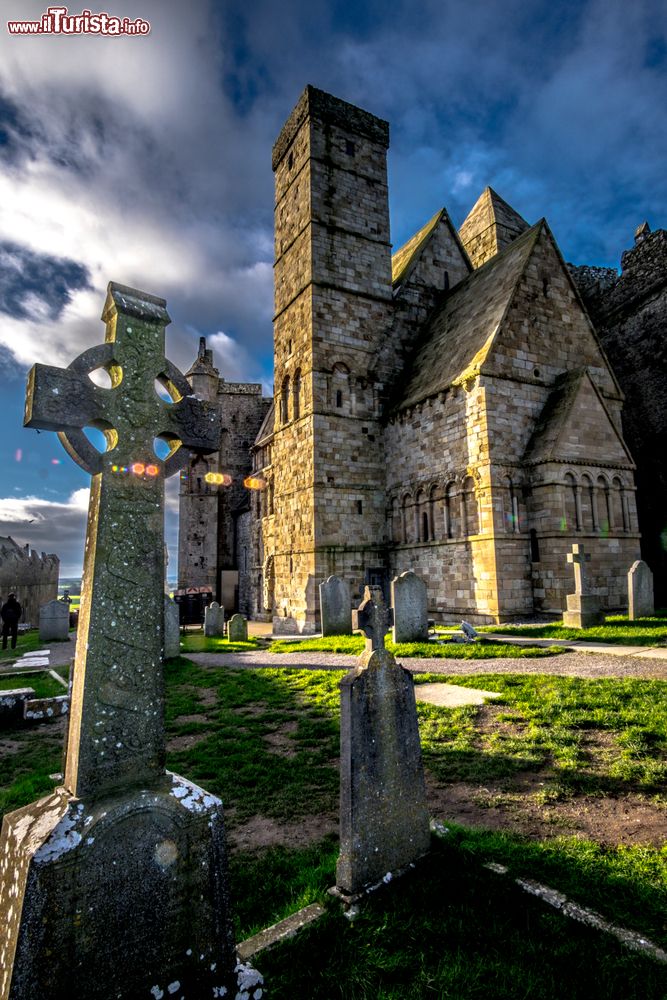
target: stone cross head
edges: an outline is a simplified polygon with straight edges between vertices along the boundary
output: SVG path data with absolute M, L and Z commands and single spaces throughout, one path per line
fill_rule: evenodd
M 386 608 L 381 587 L 375 586 L 366 586 L 364 590 L 364 598 L 358 609 L 352 612 L 353 630 L 362 631 L 366 637 L 366 651 L 385 649 L 384 638 L 393 623 L 393 610 Z
M 586 583 L 585 572 L 585 564 L 591 560 L 591 555 L 585 552 L 584 546 L 580 543 L 573 543 L 571 552 L 567 554 L 567 562 L 573 565 L 575 580 L 575 592 L 579 594 L 583 594 Z

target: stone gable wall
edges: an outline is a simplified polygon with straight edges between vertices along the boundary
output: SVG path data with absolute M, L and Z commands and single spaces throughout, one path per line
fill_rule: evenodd
M 0 597 L 3 604 L 10 593 L 15 593 L 22 608 L 22 622 L 37 626 L 39 621 L 39 607 L 57 598 L 60 561 L 56 554 L 39 554 L 28 546 L 20 546 L 10 537 L 0 539 Z

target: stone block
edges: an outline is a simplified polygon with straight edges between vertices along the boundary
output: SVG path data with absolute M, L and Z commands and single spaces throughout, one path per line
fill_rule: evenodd
M 204 634 L 208 637 L 222 637 L 224 634 L 224 608 L 218 602 L 213 602 L 205 608 L 204 629 Z
M 347 581 L 337 576 L 332 575 L 324 582 L 319 585 L 322 636 L 351 634 L 352 629 L 352 617 L 350 588 Z
M 568 627 L 577 628 L 586 628 L 604 623 L 604 616 L 600 608 L 598 599 L 595 595 L 569 594 L 567 598 L 567 610 L 563 615 L 563 624 Z
M 25 708 L 26 703 L 29 699 L 34 698 L 35 692 L 33 688 L 17 688 L 0 692 L 0 729 L 11 728 L 21 724 L 24 720 Z
M 407 571 L 392 580 L 391 585 L 391 604 L 394 610 L 393 642 L 419 642 L 428 640 L 427 588 L 424 582 L 412 571 Z
M 637 560 L 633 564 L 628 574 L 628 616 L 630 620 L 653 616 L 655 611 L 653 575 L 648 565 L 643 560 Z
M 244 642 L 248 640 L 248 623 L 242 614 L 234 614 L 230 619 L 228 623 L 228 638 L 230 642 Z
M 164 604 L 164 659 L 167 659 L 179 656 L 180 652 L 180 632 L 179 607 L 172 599 L 165 595 Z
M 42 642 L 57 640 L 67 640 L 69 636 L 69 605 L 66 601 L 53 600 L 39 608 L 39 637 Z

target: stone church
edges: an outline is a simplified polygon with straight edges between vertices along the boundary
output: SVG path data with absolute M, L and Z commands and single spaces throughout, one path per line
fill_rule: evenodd
M 576 540 L 591 554 L 588 577 L 604 608 L 627 606 L 626 573 L 640 552 L 633 459 L 622 435 L 623 396 L 577 286 L 544 219 L 530 226 L 489 187 L 482 194 L 457 233 L 444 208 L 391 256 L 386 165 L 389 131 L 387 122 L 314 88 L 306 88 L 272 149 L 275 178 L 275 400 L 263 399 L 259 385 L 229 383 L 220 378 L 204 342 L 188 375 L 197 394 L 219 403 L 224 427 L 220 453 L 193 462 L 181 480 L 178 586 L 210 587 L 218 599 L 250 616 L 272 621 L 276 632 L 314 632 L 319 626 L 318 585 L 333 573 L 348 579 L 355 600 L 369 581 L 385 586 L 393 576 L 411 568 L 427 583 L 430 616 L 442 620 L 461 618 L 492 623 L 538 612 L 560 614 L 574 582 L 565 554 Z

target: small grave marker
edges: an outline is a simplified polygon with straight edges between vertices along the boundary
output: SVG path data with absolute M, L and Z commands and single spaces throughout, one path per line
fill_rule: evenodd
M 224 608 L 218 602 L 214 601 L 205 608 L 204 619 L 204 635 L 207 637 L 220 637 L 224 636 Z
M 393 579 L 391 583 L 391 602 L 394 614 L 393 633 L 393 643 L 406 642 L 417 642 L 428 641 L 427 589 L 425 583 L 414 572 L 410 570 Z
M 586 565 L 591 559 L 590 554 L 586 553 L 583 544 L 575 543 L 567 557 L 567 561 L 573 566 L 575 581 L 575 594 L 567 594 L 567 610 L 563 615 L 563 624 L 568 627 L 579 628 L 590 627 L 601 623 L 605 620 L 600 610 L 598 597 L 589 592 L 585 569 Z
M 643 560 L 636 560 L 628 573 L 628 585 L 629 603 L 628 616 L 630 620 L 653 616 L 655 612 L 654 596 L 653 575 L 648 565 Z
M 66 601 L 52 600 L 39 608 L 39 635 L 40 641 L 45 642 L 57 640 L 62 641 L 67 640 L 69 636 L 69 605 Z
M 333 575 L 319 585 L 322 636 L 351 634 L 352 629 L 352 616 L 350 590 L 349 584 L 343 578 Z
M 228 623 L 228 638 L 230 642 L 244 642 L 248 640 L 248 628 L 247 621 L 242 614 L 234 614 L 230 619 Z

